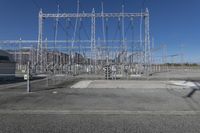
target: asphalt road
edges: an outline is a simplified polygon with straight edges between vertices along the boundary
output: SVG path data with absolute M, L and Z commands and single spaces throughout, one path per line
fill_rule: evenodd
M 61 114 L 41 115 L 37 114 L 37 115 L 32 114 L 26 115 L 20 114 L 22 115 L 16 114 L 5 114 L 0 116 L 1 120 L 0 121 L 0 133 L 197 133 L 200 131 L 199 126 L 200 128 L 200 115 L 65 115 Z
M 167 85 L 164 87 L 159 87 L 157 84 L 154 88 L 152 83 L 150 88 L 147 82 L 141 83 L 141 88 L 136 87 L 120 88 L 69 88 L 75 81 L 72 80 L 67 82 L 59 84 L 59 85 L 44 89 L 37 89 L 37 86 L 43 85 L 47 82 L 41 82 L 34 84 L 36 92 L 27 93 L 20 87 L 14 87 L 10 89 L 0 89 L 0 133 L 70 133 L 196 133 L 200 132 L 200 94 L 198 90 L 190 99 L 185 97 L 192 89 L 183 88 L 175 86 Z

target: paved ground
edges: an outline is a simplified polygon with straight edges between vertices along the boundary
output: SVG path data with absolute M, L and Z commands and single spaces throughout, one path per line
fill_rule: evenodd
M 192 89 L 168 84 L 166 81 L 120 81 L 118 82 L 102 81 L 89 82 L 87 87 L 72 88 L 69 86 L 76 82 L 72 80 L 65 83 L 60 84 L 56 87 L 52 87 L 45 89 L 35 89 L 38 90 L 28 94 L 20 87 L 16 87 L 9 89 L 0 89 L 0 133 L 44 133 L 50 133 L 62 132 L 77 133 L 135 133 L 133 132 L 142 133 L 162 133 L 160 132 L 169 133 L 196 133 L 200 131 L 200 94 L 197 90 L 191 98 L 184 97 L 192 91 Z M 35 87 L 46 84 L 46 81 L 41 81 L 33 84 Z M 108 87 L 97 87 L 103 85 Z M 129 87 L 120 87 L 126 85 Z M 118 86 L 116 87 L 110 87 L 112 86 Z
M 9 115 L 5 114 L 1 115 L 0 126 L 0 132 L 3 133 L 62 133 L 198 133 L 200 124 L 200 115 L 186 115 L 182 116 L 176 115 L 65 115 L 55 114 L 51 115 L 47 114 L 48 115 L 23 115 L 15 114 Z

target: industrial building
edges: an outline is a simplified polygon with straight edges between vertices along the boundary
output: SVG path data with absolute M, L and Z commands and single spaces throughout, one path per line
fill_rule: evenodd
M 15 75 L 16 65 L 16 63 L 15 63 L 13 58 L 12 55 L 5 51 L 1 50 L 0 51 L 0 80 L 9 80 L 14 79 Z

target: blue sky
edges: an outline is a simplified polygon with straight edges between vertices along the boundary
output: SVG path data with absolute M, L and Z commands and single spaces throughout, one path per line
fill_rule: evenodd
M 168 54 L 173 54 L 180 53 L 180 48 L 183 44 L 183 50 L 185 54 L 185 60 L 195 62 L 200 62 L 200 56 L 199 52 L 200 46 L 200 14 L 199 16 L 200 8 L 200 0 L 145 0 L 145 4 L 143 5 L 143 0 L 125 0 L 125 12 L 140 12 L 141 8 L 148 7 L 150 12 L 150 22 L 151 36 L 154 38 L 156 47 L 163 44 L 167 45 L 168 50 Z M 21 38 L 25 40 L 29 39 L 33 40 L 37 39 L 38 29 L 38 7 L 34 4 L 32 0 L 0 0 L 0 40 L 15 40 Z M 60 4 L 63 12 L 75 12 L 76 8 L 76 0 L 33 0 L 46 12 L 55 13 L 57 9 L 57 3 Z M 81 10 L 84 10 L 86 12 L 91 12 L 92 8 L 95 8 L 96 12 L 101 12 L 101 0 L 80 0 L 81 4 Z M 121 12 L 121 5 L 123 2 L 123 0 L 104 0 L 105 12 Z M 49 32 L 49 37 L 53 31 Z M 90 25 L 86 25 L 86 27 Z

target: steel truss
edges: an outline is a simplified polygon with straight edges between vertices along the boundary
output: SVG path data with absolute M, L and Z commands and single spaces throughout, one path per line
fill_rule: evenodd
M 45 69 L 44 64 L 45 64 L 45 60 L 43 59 L 44 49 L 44 44 L 45 42 L 43 38 L 43 23 L 44 19 L 62 19 L 77 18 L 81 19 L 83 18 L 87 18 L 91 19 L 91 40 L 70 40 L 66 41 L 58 40 L 54 40 L 57 42 L 63 43 L 70 42 L 74 43 L 76 42 L 80 42 L 87 43 L 87 42 L 91 43 L 91 60 L 93 56 L 94 57 L 96 62 L 97 54 L 96 41 L 97 43 L 96 36 L 96 18 L 103 18 L 101 19 L 108 18 L 123 18 L 121 19 L 128 18 L 140 18 L 144 20 L 144 40 L 142 40 L 138 41 L 144 46 L 142 46 L 144 50 L 143 59 L 143 64 L 145 68 L 145 72 L 147 75 L 150 71 L 151 61 L 151 56 L 150 37 L 149 18 L 150 17 L 148 9 L 144 10 L 146 11 L 142 13 L 125 13 L 124 10 L 120 13 L 103 13 L 105 12 L 100 13 L 96 13 L 94 9 L 93 9 L 91 13 L 59 13 L 59 12 L 55 14 L 43 13 L 42 9 L 41 11 L 40 9 L 39 16 L 39 27 L 37 51 L 37 70 L 42 73 Z M 125 40 L 124 35 L 123 36 L 123 40 L 108 40 L 105 42 L 122 42 L 123 46 L 126 42 L 134 42 L 131 40 Z M 52 43 L 53 41 L 46 41 L 46 43 Z M 31 41 L 27 41 L 27 43 L 32 43 Z M 94 66 L 97 65 L 95 61 Z M 106 40 L 102 40 L 103 43 Z M 11 41 L 10 43 L 15 43 Z

